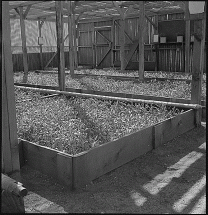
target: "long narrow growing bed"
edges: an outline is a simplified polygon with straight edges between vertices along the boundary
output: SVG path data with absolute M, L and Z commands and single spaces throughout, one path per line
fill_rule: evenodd
M 166 81 L 162 81 L 152 80 L 147 83 L 145 82 L 124 81 L 111 79 L 106 79 L 108 78 L 102 76 L 96 77 L 89 77 L 89 76 L 78 78 L 79 77 L 73 78 L 67 74 L 65 83 L 66 87 L 74 88 L 79 89 L 93 90 L 109 92 L 126 93 L 131 94 L 148 95 L 164 97 L 180 98 L 187 99 L 191 99 L 191 83 L 186 83 L 186 81 L 172 81 L 168 80 Z M 44 74 L 40 73 L 38 74 L 34 72 L 30 72 L 28 78 L 28 84 L 36 84 L 50 86 L 58 86 L 58 74 Z M 23 74 L 21 73 L 15 73 L 14 77 L 14 81 L 21 84 Z M 206 96 L 206 84 L 207 83 L 203 82 L 202 87 L 202 100 L 205 100 Z

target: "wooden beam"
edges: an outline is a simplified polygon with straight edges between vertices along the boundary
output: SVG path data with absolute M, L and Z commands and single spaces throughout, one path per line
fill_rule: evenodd
M 27 6 L 27 8 L 24 13 L 24 19 L 26 19 L 28 13 L 32 5 L 28 5 L 30 6 Z
M 111 67 L 114 67 L 114 50 L 113 50 L 115 46 L 115 21 L 113 18 L 112 22 L 111 33 Z
M 23 3 L 12 5 L 9 6 L 9 10 L 17 8 L 23 6 L 21 7 L 26 6 L 42 3 L 46 1 L 28 1 Z
M 192 74 L 191 91 L 191 103 L 194 104 L 201 104 L 201 74 L 200 67 L 201 49 L 201 42 L 200 38 L 195 35 L 194 34 L 195 38 L 194 36 L 193 54 L 193 67 Z
M 47 63 L 45 67 L 43 68 L 46 69 L 51 62 L 53 60 L 57 53 L 57 51 L 56 51 Z M 67 39 L 69 35 L 67 35 L 64 39 L 64 43 L 66 39 Z
M 73 29 L 74 25 L 73 20 L 74 22 L 73 17 L 72 8 L 73 6 L 71 1 L 69 1 L 67 2 L 68 6 L 67 8 L 68 14 L 68 27 L 69 43 L 69 55 L 70 69 L 70 73 L 73 78 L 74 74 L 74 57 L 73 48 L 74 50 L 73 43 Z
M 15 100 L 14 88 L 13 71 L 12 55 L 11 48 L 11 34 L 9 12 L 9 1 L 2 1 L 2 29 L 4 29 L 2 32 L 2 99 L 3 97 L 2 104 L 2 162 L 2 172 L 6 173 L 10 173 L 14 171 L 20 171 L 18 142 L 17 133 L 16 113 Z
M 131 42 L 132 44 L 133 42 L 132 38 L 128 35 L 126 31 L 124 31 L 124 33 L 128 38 Z M 116 19 L 115 22 L 121 29 L 121 26 Z
M 204 8 L 205 6 L 204 12 L 205 10 L 204 19 L 202 21 L 202 34 L 201 49 L 201 55 L 200 64 L 200 68 L 202 75 L 201 73 L 202 77 L 202 81 L 203 79 L 204 65 L 205 59 L 204 54 L 205 56 L 205 41 L 206 37 L 205 39 L 206 35 L 206 25 L 207 9 L 207 3 L 205 0 L 205 4 Z
M 125 37 L 124 33 L 125 25 L 125 20 L 123 19 L 121 19 L 121 23 L 120 34 L 120 55 L 121 67 L 121 71 L 125 70 Z
M 43 62 L 42 49 L 42 44 L 39 44 L 40 50 L 40 60 L 41 68 L 43 71 Z M 44 22 L 43 20 L 41 23 L 41 20 L 38 20 L 39 35 L 39 37 L 42 37 L 42 33 L 41 32 L 42 26 Z
M 190 17 L 189 8 L 188 4 L 189 6 L 189 1 L 185 1 L 185 27 L 186 25 L 185 34 L 185 73 L 189 73 L 190 71 L 190 36 L 191 38 L 190 31 Z
M 23 59 L 24 73 L 23 78 L 23 82 L 25 83 L 27 82 L 28 74 L 28 68 L 27 53 L 26 39 L 25 28 L 24 16 L 23 11 L 23 7 L 20 7 L 19 10 L 20 14 L 20 18 L 21 34 L 22 43 Z
M 113 3 L 120 15 L 123 20 L 125 19 L 125 17 L 124 13 L 116 1 L 112 1 Z
M 157 29 L 157 25 L 145 14 L 145 18 L 150 22 L 150 25 L 151 23 L 154 28 L 155 29 Z
M 140 9 L 139 27 L 139 78 L 140 80 L 144 80 L 144 38 L 145 22 L 145 10 L 144 1 L 139 1 Z
M 57 41 L 57 45 L 58 63 L 58 73 L 59 87 L 60 91 L 66 90 L 65 89 L 65 66 L 64 49 L 63 31 L 63 16 L 62 12 L 63 8 L 63 1 L 55 1 L 56 11 L 56 23 Z

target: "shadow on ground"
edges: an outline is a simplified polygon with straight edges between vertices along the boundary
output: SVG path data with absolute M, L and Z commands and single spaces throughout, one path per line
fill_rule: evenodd
M 88 213 L 137 213 L 162 214 L 166 213 L 177 214 L 197 213 L 206 214 L 206 168 L 205 164 L 206 160 L 206 125 L 194 129 L 174 139 L 154 150 L 95 180 L 84 188 L 75 190 L 73 192 L 58 184 L 53 179 L 33 170 L 29 166 L 24 166 L 21 170 L 22 181 L 24 185 L 29 191 L 28 195 L 24 197 L 25 207 L 27 212 L 47 212 Z

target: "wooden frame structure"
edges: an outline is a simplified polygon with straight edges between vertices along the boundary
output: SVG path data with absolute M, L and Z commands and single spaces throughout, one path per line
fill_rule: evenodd
M 27 83 L 28 64 L 24 20 L 34 20 L 43 21 L 45 20 L 57 22 L 57 50 L 59 61 L 58 69 L 59 79 L 59 90 L 64 92 L 65 86 L 65 68 L 63 56 L 64 55 L 63 40 L 63 22 L 70 22 L 69 14 L 71 14 L 71 24 L 69 28 L 69 36 L 73 37 L 75 30 L 71 28 L 75 25 L 74 20 L 82 22 L 87 22 L 93 17 L 94 19 L 101 20 L 111 19 L 117 17 L 121 17 L 123 20 L 127 17 L 141 16 L 140 23 L 141 28 L 145 15 L 149 22 L 148 15 L 175 12 L 183 12 L 185 7 L 184 2 L 171 1 L 151 2 L 120 1 L 122 2 L 114 1 L 73 1 L 69 2 L 51 1 L 11 1 L 7 2 L 3 1 L 3 33 L 2 37 L 3 49 L 3 117 L 4 128 L 2 158 L 3 168 L 5 172 L 18 171 L 20 170 L 16 122 L 15 111 L 14 88 L 12 76 L 12 65 L 11 50 L 10 31 L 9 18 L 20 18 L 22 43 L 24 70 L 24 77 L 23 81 Z M 196 57 L 199 49 L 202 54 L 203 50 L 204 37 L 200 37 L 200 33 L 195 35 L 196 44 L 194 48 L 194 51 L 196 58 L 194 65 L 195 70 L 193 74 L 192 85 L 192 103 L 200 104 L 199 98 L 201 94 L 201 75 L 200 71 L 203 66 L 203 61 Z M 144 56 L 143 49 L 141 47 L 140 55 L 140 60 L 139 71 L 141 80 L 143 76 L 144 60 Z M 205 19 L 203 15 L 207 13 L 203 13 L 201 17 L 197 14 L 193 16 L 190 14 L 190 19 Z M 123 46 L 122 44 L 121 48 L 122 70 L 124 67 Z M 142 41 L 144 35 L 141 33 L 140 47 L 144 45 Z M 64 159 L 62 158 L 58 160 L 60 165 L 64 163 Z M 206 23 L 204 22 L 203 28 L 201 29 L 204 35 Z M 74 49 L 71 43 L 70 47 L 72 54 Z M 70 66 L 70 70 L 73 72 L 73 62 Z M 121 29 L 124 34 L 124 27 L 122 24 Z M 73 42 L 77 39 L 74 36 L 74 40 L 71 38 Z M 156 25 L 151 22 L 154 27 Z M 41 32 L 41 22 L 40 24 L 40 30 Z
M 65 153 L 46 147 L 20 139 L 20 145 L 22 165 L 26 162 L 27 164 L 36 169 L 57 179 L 58 181 L 71 189 L 82 187 L 89 183 L 93 180 L 146 153 L 158 147 L 162 144 L 192 129 L 200 124 L 200 115 L 201 107 L 198 105 L 178 104 L 174 104 L 170 102 L 163 102 L 163 104 L 185 108 L 185 112 L 164 121 L 143 129 L 137 132 L 130 134 L 111 142 L 106 143 L 102 145 L 83 152 L 76 155 L 72 155 Z M 88 97 L 88 95 L 80 94 L 76 93 L 44 89 L 33 88 L 33 90 L 43 92 L 52 93 L 56 93 L 75 96 Z M 118 100 L 129 102 L 142 102 L 138 99 L 120 98 L 106 96 L 105 99 Z M 151 100 L 149 103 L 162 103 Z M 149 101 L 144 100 L 142 101 L 146 103 Z M 25 89 L 31 89 L 30 87 L 24 88 Z

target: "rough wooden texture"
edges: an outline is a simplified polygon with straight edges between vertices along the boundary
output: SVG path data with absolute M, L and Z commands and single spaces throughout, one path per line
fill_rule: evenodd
M 57 41 L 57 46 L 58 64 L 58 74 L 59 88 L 61 91 L 65 89 L 65 65 L 64 52 L 64 48 L 63 31 L 63 13 L 62 15 L 63 7 L 63 2 L 61 1 L 55 1 L 56 9 L 56 23 Z
M 43 69 L 43 59 L 42 48 L 42 44 L 39 44 L 40 50 L 40 59 L 41 69 Z M 41 23 L 41 20 L 38 20 L 39 35 L 39 37 L 42 37 L 42 31 L 41 33 L 42 26 L 44 22 L 42 21 Z
M 33 143 L 29 142 L 30 141 L 21 140 L 23 145 L 23 154 L 24 158 L 28 165 L 41 172 L 49 175 L 55 178 L 66 185 L 70 187 L 72 186 L 72 156 L 69 155 L 56 150 Z
M 73 37 L 73 32 L 75 31 L 73 31 L 75 23 L 74 22 L 74 17 L 72 13 L 72 2 L 70 1 L 67 2 L 68 19 L 68 26 L 69 42 L 69 55 L 70 69 L 70 73 L 73 78 L 74 74 L 74 49 L 73 42 L 74 38 Z
M 20 171 L 19 158 L 18 142 L 17 135 L 16 112 L 15 105 L 14 85 L 13 76 L 12 56 L 11 49 L 10 29 L 9 8 L 9 3 L 6 1 L 2 1 L 2 29 L 4 29 L 2 33 L 2 98 L 3 96 L 2 105 L 2 162 L 2 172 L 9 173 L 15 171 Z
M 201 100 L 201 81 L 202 77 L 200 69 L 201 46 L 201 41 L 196 39 L 194 39 L 193 56 L 193 68 L 192 75 L 191 92 L 191 102 L 194 104 L 200 104 Z
M 188 5 L 190 3 L 187 1 L 185 1 L 185 18 L 186 22 L 185 24 L 186 28 L 185 33 L 185 73 L 189 73 L 190 71 L 190 36 L 191 38 L 190 31 L 190 17 Z
M 144 1 L 140 1 L 139 3 L 140 9 L 139 15 L 140 13 L 139 22 L 139 76 L 140 80 L 144 80 L 144 37 L 145 23 L 146 25 L 145 20 L 145 10 Z
M 125 20 L 121 19 L 121 23 L 120 34 L 120 56 L 121 66 L 121 70 L 122 72 L 125 68 L 125 52 L 124 48 L 125 44 L 125 37 L 124 33 L 125 27 Z
M 92 180 L 116 168 L 130 161 L 151 150 L 152 150 L 152 127 L 148 127 L 150 128 L 143 129 L 137 132 L 124 137 L 114 141 L 107 143 L 88 151 L 87 153 L 82 153 L 79 155 L 74 156 L 73 160 L 74 176 L 74 188 L 82 186 L 88 183 Z
M 193 109 L 186 111 L 186 112 L 164 121 L 156 125 L 155 126 L 155 143 L 154 148 L 156 148 L 162 144 L 173 139 L 173 138 L 186 132 L 194 128 L 195 126 L 195 114 Z
M 25 27 L 24 16 L 23 11 L 23 7 L 20 7 L 19 10 L 21 31 L 22 46 L 23 58 L 24 71 L 23 82 L 27 83 L 25 82 L 27 82 L 28 70 L 27 52 L 26 40 Z

